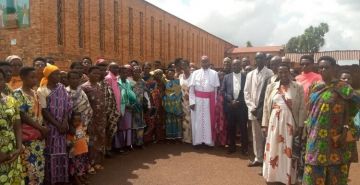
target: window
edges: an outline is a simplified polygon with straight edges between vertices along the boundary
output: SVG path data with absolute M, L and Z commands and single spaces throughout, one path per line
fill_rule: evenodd
M 168 61 L 170 59 L 171 55 L 171 37 L 170 32 L 171 34 L 171 27 L 169 23 L 168 26 Z
M 78 42 L 79 48 L 83 48 L 84 46 L 84 0 L 78 0 L 78 39 L 79 37 Z
M 119 53 L 119 5 L 118 1 L 114 1 L 114 48 L 115 52 Z
M 155 17 L 151 16 L 151 57 L 154 57 L 154 44 L 155 40 L 154 31 L 154 21 L 155 23 L 154 18 Z
M 178 35 L 177 26 L 174 26 L 174 46 L 175 44 L 174 54 L 177 55 L 178 53 L 179 48 L 178 47 Z M 174 56 L 177 57 L 179 56 Z
M 143 58 L 144 54 L 144 19 L 143 12 L 140 12 L 140 56 L 142 56 Z
M 163 43 L 163 29 L 162 20 L 159 20 L 159 32 L 160 36 L 159 34 L 160 38 L 159 40 L 160 44 L 160 49 L 159 50 L 160 54 L 160 58 L 164 57 L 163 56 L 162 53 L 163 49 L 162 51 L 163 47 L 162 49 Z
M 64 43 L 64 35 L 63 30 L 64 32 L 63 28 L 64 30 L 63 23 L 63 13 L 64 7 L 63 7 L 64 5 L 63 0 L 57 0 L 57 41 L 58 45 L 63 45 Z
M 183 58 L 184 54 L 184 31 L 185 30 L 181 29 L 181 55 Z
M 128 23 L 129 23 L 128 29 L 129 27 L 129 57 L 132 57 L 133 55 L 133 10 L 130 6 L 128 14 L 129 13 L 128 17 L 129 19 Z
M 104 9 L 104 0 L 99 0 L 99 38 L 100 46 L 100 50 L 104 50 L 105 48 L 105 19 L 104 12 L 105 14 Z

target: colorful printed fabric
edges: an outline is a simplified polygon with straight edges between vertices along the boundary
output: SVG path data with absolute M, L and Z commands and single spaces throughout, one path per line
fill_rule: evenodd
M 110 86 L 109 86 L 105 80 L 104 80 L 99 83 L 100 87 L 101 90 L 104 95 L 105 99 L 106 117 L 107 120 L 106 125 L 106 149 L 109 150 L 111 149 L 112 140 L 117 130 L 117 124 L 120 116 L 120 112 L 117 109 L 115 97 L 114 93 Z
M 45 148 L 45 141 L 41 140 L 34 140 L 32 141 L 24 142 L 25 149 L 22 155 L 22 159 L 23 165 L 25 169 L 26 174 L 25 183 L 28 184 L 43 184 L 44 178 L 45 157 L 44 156 L 43 151 Z M 19 103 L 20 107 L 20 112 L 26 114 L 30 118 L 37 122 L 37 123 L 42 124 L 42 119 L 40 107 L 37 94 L 33 90 L 34 97 L 27 94 L 22 91 L 22 89 L 18 89 L 14 91 L 13 95 Z
M 125 112 L 126 106 L 135 106 L 137 103 L 137 99 L 136 95 L 132 89 L 132 88 L 131 84 L 129 80 L 127 80 L 124 82 L 120 79 L 118 82 L 119 86 L 121 90 L 121 113 L 124 114 Z M 139 106 L 138 104 L 137 106 Z
M 75 175 L 80 176 L 85 175 L 89 168 L 89 163 L 88 154 L 86 153 L 81 155 L 75 156 L 69 160 L 69 171 L 70 175 L 74 176 Z
M 16 139 L 13 127 L 13 125 L 15 122 L 20 120 L 20 115 L 18 105 L 16 101 L 13 97 L 9 96 L 4 96 L 2 93 L 0 103 L 0 151 L 3 153 L 8 154 L 16 150 Z M 17 184 L 24 185 L 23 172 L 23 165 L 22 167 L 20 156 L 11 163 L 0 163 L 0 184 L 5 184 L 10 185 Z
M 140 111 L 138 111 L 134 110 L 132 114 L 132 129 L 134 129 L 134 133 L 133 136 L 134 136 L 133 140 L 136 145 L 139 146 L 143 144 L 143 137 L 144 129 L 146 126 L 144 119 L 143 110 L 142 108 L 144 100 L 144 95 L 146 91 L 145 82 L 143 79 L 141 79 L 135 82 L 137 83 L 133 86 L 133 90 L 135 94 L 136 94 L 138 107 L 141 108 Z
M 191 118 L 191 112 L 189 98 L 189 91 L 188 82 L 189 78 L 187 79 L 185 79 L 185 75 L 184 74 L 180 74 L 180 76 L 179 76 L 182 94 L 182 99 L 183 117 L 182 121 L 183 137 L 183 142 L 188 143 L 192 143 Z
M 181 101 L 182 99 L 182 95 L 180 83 L 179 79 L 175 79 L 173 80 L 167 80 L 165 84 L 165 94 L 163 97 L 163 106 L 165 110 L 166 114 L 165 120 L 166 134 L 166 138 L 169 139 L 175 139 L 182 138 L 182 117 L 183 109 Z
M 321 83 L 315 84 L 310 87 L 310 93 L 309 102 L 310 112 L 306 124 L 306 136 L 307 141 L 306 145 L 305 164 L 321 166 L 347 164 L 358 160 L 357 150 L 355 141 L 341 141 L 341 135 L 343 135 L 344 125 L 348 125 L 350 133 L 354 138 L 356 133 L 353 121 L 351 121 L 358 109 L 353 107 L 356 105 L 359 106 L 360 102 L 358 97 L 354 95 L 351 87 L 345 83 L 335 81 L 328 85 Z
M 286 104 L 291 104 L 291 93 L 288 100 L 286 97 L 286 103 L 282 97 L 287 93 L 279 90 L 272 98 L 271 113 L 269 120 L 267 120 L 269 124 L 266 140 L 265 150 L 264 155 L 263 176 L 267 182 L 280 182 L 288 185 L 295 184 L 296 180 L 296 161 L 292 160 L 293 149 L 292 147 L 294 136 L 293 134 L 296 126 L 296 124 L 291 111 Z
M 45 141 L 37 140 L 32 141 L 24 142 L 23 144 L 25 147 L 24 151 L 21 156 L 24 169 L 26 173 L 25 182 L 25 184 L 43 184 L 45 172 L 44 170 L 45 166 L 45 158 L 43 152 L 45 148 Z
M 83 90 L 87 96 L 92 109 L 93 109 L 93 114 L 92 121 L 87 130 L 89 137 L 89 158 L 91 164 L 98 164 L 102 162 L 104 158 L 106 138 L 106 129 L 107 121 L 106 110 L 105 95 L 101 89 L 99 83 L 92 84 L 88 81 L 81 86 Z
M 92 109 L 89 101 L 87 96 L 80 86 L 75 90 L 74 90 L 69 87 L 66 88 L 67 91 L 72 101 L 72 111 L 81 113 L 81 118 L 84 125 L 86 127 L 91 123 L 93 114 L 93 110 Z
M 305 167 L 302 185 L 347 185 L 348 183 L 348 178 L 349 164 L 345 164 L 335 165 L 324 166 L 310 165 L 306 164 Z
M 46 139 L 46 147 L 44 151 L 46 163 L 45 164 L 45 182 L 53 184 L 63 182 L 68 182 L 68 158 L 66 140 L 66 134 L 61 134 L 55 126 L 47 121 L 44 120 L 49 129 L 49 133 Z M 47 97 L 41 97 L 44 93 L 39 94 L 39 98 L 46 98 L 47 109 L 49 112 L 59 123 L 63 123 L 63 121 L 71 116 L 71 109 L 72 105 L 70 97 L 69 97 L 65 88 L 60 82 L 55 89 L 51 91 Z

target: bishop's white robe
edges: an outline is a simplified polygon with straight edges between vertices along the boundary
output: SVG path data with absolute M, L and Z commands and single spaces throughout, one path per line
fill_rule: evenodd
M 212 136 L 212 132 L 214 132 L 214 128 L 212 131 L 212 120 L 215 124 L 214 116 L 215 112 L 210 113 L 215 110 L 215 100 L 217 89 L 220 85 L 218 75 L 216 71 L 209 69 L 200 69 L 193 72 L 190 77 L 189 84 L 189 99 L 190 105 L 195 105 L 195 111 L 191 110 L 192 135 L 192 139 L 193 145 L 198 145 L 203 143 L 210 146 L 214 146 L 214 144 Z M 210 96 L 214 98 L 212 103 L 211 100 Z

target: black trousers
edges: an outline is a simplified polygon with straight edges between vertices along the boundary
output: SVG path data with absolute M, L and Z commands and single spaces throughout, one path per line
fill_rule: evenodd
M 228 107 L 227 121 L 228 131 L 228 141 L 230 149 L 235 149 L 236 147 L 236 138 L 237 128 L 239 128 L 241 137 L 240 136 L 241 141 L 241 145 L 243 150 L 247 150 L 248 148 L 248 131 L 247 127 L 248 117 L 248 111 L 245 103 L 241 103 L 239 107 L 233 108 L 235 107 Z

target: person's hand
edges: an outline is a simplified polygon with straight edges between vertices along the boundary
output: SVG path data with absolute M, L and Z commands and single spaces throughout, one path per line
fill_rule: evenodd
M 256 116 L 256 111 L 258 110 L 255 109 L 251 111 L 251 114 L 255 116 Z
M 264 137 L 267 137 L 268 127 L 262 127 L 262 130 Z
M 9 159 L 4 162 L 6 163 L 10 163 L 16 160 L 16 158 L 17 160 L 19 156 L 22 151 L 22 149 L 19 149 L 15 150 L 16 151 L 10 153 L 8 158 Z
M 42 126 L 39 131 L 40 131 L 42 138 L 46 138 L 46 137 L 48 134 L 49 133 L 49 129 L 47 128 L 48 127 Z
M 195 104 L 191 105 L 190 104 L 190 109 L 194 111 L 195 111 Z

